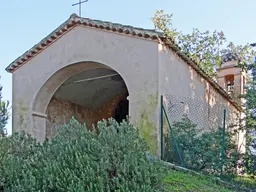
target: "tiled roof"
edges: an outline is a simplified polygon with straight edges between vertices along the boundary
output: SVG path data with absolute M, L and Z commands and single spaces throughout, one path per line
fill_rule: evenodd
M 240 104 L 237 103 L 223 88 L 208 75 L 207 74 L 197 63 L 196 61 L 195 61 L 183 52 L 179 46 L 172 40 L 165 37 L 164 37 L 162 38 L 161 38 L 165 45 L 169 46 L 172 50 L 174 52 L 181 58 L 189 65 L 199 74 L 211 84 L 216 90 L 217 91 L 225 98 L 237 109 L 240 111 L 244 111 L 243 110 Z
M 155 40 L 160 36 L 162 36 L 162 33 L 156 32 L 155 30 L 151 30 L 139 28 L 108 22 L 79 17 L 75 14 L 72 14 L 68 20 L 66 21 L 61 25 L 54 31 L 41 41 L 10 64 L 6 69 L 6 71 L 11 72 L 15 71 L 18 68 L 24 64 L 29 60 L 46 48 L 66 33 L 78 25 L 85 26 L 102 29 L 124 34 L 129 35 Z
M 223 56 L 222 61 L 222 63 L 225 63 L 231 61 L 239 61 L 240 59 L 238 55 L 239 54 L 231 53 L 227 53 L 227 54 Z
M 168 38 L 164 37 L 163 33 L 158 32 L 154 30 L 145 29 L 141 28 L 137 28 L 130 26 L 114 23 L 97 20 L 93 20 L 88 18 L 84 18 L 80 17 L 73 13 L 67 21 L 66 21 L 50 34 L 29 50 L 19 57 L 9 65 L 6 69 L 6 71 L 12 73 L 42 51 L 68 32 L 78 25 L 82 26 L 86 26 L 94 28 L 97 28 L 123 34 L 130 35 L 153 40 L 159 40 L 163 42 L 168 46 L 189 65 L 208 81 L 221 95 L 232 103 L 238 110 L 242 110 L 241 106 L 234 101 L 221 86 L 218 85 L 212 78 L 207 75 L 199 65 L 180 50 L 179 46 L 174 43 L 174 41 Z

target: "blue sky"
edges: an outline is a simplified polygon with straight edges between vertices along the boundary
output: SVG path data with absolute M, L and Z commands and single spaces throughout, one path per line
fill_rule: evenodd
M 225 34 L 229 41 L 233 41 L 236 44 L 244 44 L 256 41 L 256 26 L 254 22 L 256 15 L 255 9 L 256 5 L 255 0 L 158 0 L 131 0 L 127 1 L 121 0 L 90 0 L 82 6 L 82 17 L 88 17 L 92 19 L 96 19 L 120 23 L 145 28 L 154 28 L 149 18 L 153 16 L 156 9 L 162 9 L 169 13 L 174 13 L 173 26 L 179 30 L 187 33 L 191 32 L 193 28 L 198 28 L 201 30 L 222 30 Z M 15 0 L 7 0 L 0 3 L 0 19 L 1 23 L 0 32 L 0 83 L 3 87 L 3 98 L 11 101 L 12 89 L 12 80 L 11 75 L 5 71 L 5 67 L 15 59 L 47 35 L 68 18 L 73 12 L 78 13 L 78 7 L 70 6 L 80 0 L 45 0 L 41 1 L 27 0 L 13 1 Z M 9 133 L 11 133 L 11 120 L 7 127 Z

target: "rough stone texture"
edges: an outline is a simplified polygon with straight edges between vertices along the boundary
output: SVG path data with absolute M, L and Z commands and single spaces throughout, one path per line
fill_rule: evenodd
M 47 109 L 46 133 L 46 137 L 50 137 L 54 135 L 56 132 L 56 128 L 60 125 L 62 125 L 69 122 L 69 120 L 73 117 L 81 123 L 86 123 L 86 124 L 88 128 L 92 128 L 92 126 L 97 124 L 97 122 L 103 119 L 107 119 L 113 116 L 113 113 L 117 105 L 121 98 L 123 98 L 123 95 L 118 95 L 110 100 L 110 101 L 104 104 L 101 108 L 97 109 L 91 109 L 69 102 L 70 101 L 58 100 L 57 98 L 53 97 L 50 102 Z

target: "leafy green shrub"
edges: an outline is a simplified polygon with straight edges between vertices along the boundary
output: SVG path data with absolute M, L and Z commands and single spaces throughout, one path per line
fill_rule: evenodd
M 24 134 L 15 134 L 5 140 L 0 140 L 4 143 L 2 147 L 6 151 L 0 163 L 1 167 L 0 177 L 2 178 L 2 185 L 5 190 L 22 192 L 23 191 L 72 191 L 76 192 L 83 191 L 101 192 L 114 191 L 160 191 L 165 172 L 163 166 L 159 160 L 150 160 L 146 154 L 148 148 L 144 140 L 139 137 L 138 130 L 126 121 L 120 124 L 113 120 L 98 122 L 97 131 L 91 131 L 73 119 L 70 123 L 59 128 L 56 136 L 50 140 L 46 140 L 43 144 L 39 144 L 30 137 Z
M 247 174 L 252 175 L 256 178 L 256 156 L 255 152 L 256 146 L 256 141 L 255 132 L 254 130 L 251 134 L 247 133 L 246 142 L 247 142 L 246 151 L 245 155 L 244 156 L 245 171 Z M 251 130 L 247 131 L 250 132 L 250 131 Z
M 253 175 L 248 175 L 244 174 L 246 175 L 240 175 L 235 178 L 233 183 L 235 183 L 235 184 L 245 188 L 252 189 L 256 189 L 256 177 Z
M 18 180 L 20 175 L 19 175 L 22 170 L 22 163 L 31 156 L 32 156 L 34 151 L 36 151 L 36 148 L 40 146 L 37 144 L 36 140 L 31 137 L 23 132 L 19 133 L 21 134 L 14 133 L 11 137 L 4 137 L 0 139 L 0 191 L 3 187 L 3 186 L 7 187 L 7 185 L 11 184 L 11 183 L 7 181 L 12 181 L 16 179 L 17 178 Z
M 192 123 L 191 120 L 184 116 L 181 121 L 172 123 L 172 128 L 177 142 L 184 162 L 186 167 L 197 171 L 204 172 L 216 175 L 220 174 L 221 163 L 222 139 L 223 130 L 220 128 L 206 132 L 200 132 L 196 124 Z M 235 143 L 232 138 L 234 133 L 230 131 L 226 131 L 225 136 L 225 161 L 224 166 L 225 174 L 230 176 L 234 174 L 238 165 L 238 161 L 240 157 Z M 167 139 L 171 142 L 168 145 L 170 148 L 168 153 L 172 154 L 165 157 L 171 162 L 180 163 L 179 160 L 176 148 L 175 147 L 174 142 L 169 135 Z
M 246 173 L 249 174 L 255 175 L 254 176 L 256 179 L 256 156 L 251 154 L 250 152 L 247 152 L 245 155 L 244 161 L 246 169 Z M 248 148 L 247 150 L 249 150 Z

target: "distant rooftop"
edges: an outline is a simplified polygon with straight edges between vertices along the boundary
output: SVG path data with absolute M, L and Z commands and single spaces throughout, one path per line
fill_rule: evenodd
M 239 58 L 238 54 L 234 53 L 227 53 L 224 57 L 223 55 L 222 62 L 223 63 L 225 63 L 231 61 L 239 61 L 240 60 L 240 56 Z

